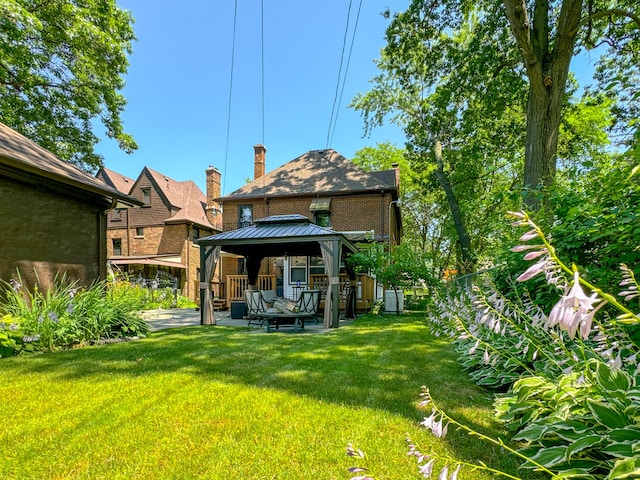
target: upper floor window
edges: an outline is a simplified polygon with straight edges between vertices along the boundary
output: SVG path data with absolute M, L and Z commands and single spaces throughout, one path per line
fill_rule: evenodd
M 253 205 L 240 205 L 238 208 L 238 228 L 242 228 L 244 227 L 251 226 L 253 222 Z
M 141 189 L 142 195 L 143 206 L 150 206 L 151 202 L 151 199 L 150 188 L 143 188 Z
M 122 209 L 117 208 L 112 211 L 112 220 L 121 220 Z
M 192 230 L 192 242 L 195 243 L 200 237 L 200 229 L 197 227 L 193 227 Z
M 144 227 L 136 227 L 136 237 L 144 237 Z
M 315 212 L 314 217 L 314 223 L 319 226 L 324 227 L 330 228 L 331 226 L 330 212 L 324 211 L 322 212 Z
M 112 241 L 113 250 L 113 254 L 114 256 L 118 256 L 122 255 L 122 242 L 120 238 L 113 238 Z

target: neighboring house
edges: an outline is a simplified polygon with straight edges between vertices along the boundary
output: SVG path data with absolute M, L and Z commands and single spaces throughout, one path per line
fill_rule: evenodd
M 41 288 L 48 289 L 56 276 L 66 275 L 68 279 L 82 285 L 88 285 L 97 280 L 106 278 L 107 267 L 106 220 L 108 209 L 129 207 L 139 203 L 116 188 L 106 185 L 91 175 L 66 162 L 0 122 L 0 280 L 7 281 L 16 277 L 18 270 L 26 288 L 32 288 L 39 281 Z
M 141 202 L 142 206 L 127 210 L 117 209 L 109 213 L 107 227 L 107 247 L 109 261 L 113 268 L 127 274 L 132 281 L 141 278 L 152 280 L 157 277 L 177 279 L 177 286 L 183 295 L 196 301 L 198 293 L 198 271 L 200 264 L 199 247 L 193 242 L 201 237 L 208 236 L 221 231 L 222 219 L 219 205 L 214 201 L 207 207 L 207 198 L 193 181 L 176 181 L 146 166 L 135 180 L 103 167 L 96 176 L 114 188 L 122 189 Z M 212 197 L 220 196 L 220 174 L 217 169 L 210 167 L 206 170 L 208 195 Z
M 402 225 L 398 204 L 399 168 L 371 173 L 365 171 L 337 152 L 331 149 L 310 151 L 268 173 L 265 173 L 266 147 L 257 144 L 254 148 L 254 180 L 226 196 L 218 199 L 223 208 L 223 232 L 251 225 L 255 220 L 276 215 L 299 214 L 308 218 L 314 223 L 344 234 L 352 242 L 368 240 L 382 243 L 392 248 L 400 242 Z M 262 263 L 269 266 L 262 273 L 274 275 L 279 279 L 285 296 L 295 299 L 298 289 L 312 286 L 314 275 L 323 275 L 325 270 L 321 258 L 286 256 Z M 232 259 L 228 256 L 222 260 L 224 276 L 243 273 L 243 258 Z

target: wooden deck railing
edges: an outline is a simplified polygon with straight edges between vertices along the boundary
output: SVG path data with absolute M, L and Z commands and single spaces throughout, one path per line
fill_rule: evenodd
M 375 283 L 374 278 L 364 274 L 357 275 L 357 301 L 356 308 L 360 311 L 367 311 L 372 307 L 375 297 Z M 229 309 L 232 301 L 244 301 L 244 292 L 247 288 L 248 280 L 246 275 L 228 275 L 225 289 L 227 294 L 227 306 Z M 324 296 L 328 286 L 328 277 L 325 275 L 318 275 L 312 274 L 310 277 L 310 283 L 309 288 L 314 289 L 319 289 L 321 292 L 321 308 L 324 308 Z M 276 279 L 275 275 L 259 275 L 257 288 L 260 290 L 276 290 Z M 340 308 L 344 308 L 349 285 L 349 280 L 347 274 L 341 274 L 339 286 L 340 298 Z
M 244 301 L 244 291 L 246 290 L 248 283 L 248 277 L 245 275 L 227 275 L 226 289 L 227 297 L 227 307 L 230 308 L 232 301 Z M 259 275 L 257 283 L 257 288 L 260 290 L 276 290 L 276 279 L 275 275 Z
M 359 274 L 357 277 L 357 284 L 356 309 L 362 311 L 368 311 L 373 305 L 375 297 L 375 281 L 373 277 L 365 274 Z M 324 275 L 311 274 L 310 277 L 310 288 L 315 289 L 319 289 L 322 293 L 323 300 L 328 287 L 328 277 Z M 346 303 L 346 299 L 349 285 L 349 280 L 347 274 L 340 274 L 339 279 L 339 286 L 340 308 L 344 307 Z M 323 302 L 322 300 L 321 307 L 323 307 Z

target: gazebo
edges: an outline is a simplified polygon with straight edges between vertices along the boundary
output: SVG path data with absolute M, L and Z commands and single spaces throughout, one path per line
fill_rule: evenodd
M 356 252 L 357 248 L 341 233 L 314 224 L 305 216 L 295 214 L 291 215 L 276 215 L 257 220 L 250 226 L 199 239 L 200 253 L 200 275 L 201 325 L 216 325 L 215 315 L 209 286 L 222 251 L 239 255 L 245 257 L 249 286 L 256 286 L 261 261 L 265 258 L 292 255 L 319 256 L 323 258 L 328 279 L 328 287 L 325 299 L 324 326 L 330 328 L 339 326 L 339 273 L 341 257 L 349 252 Z

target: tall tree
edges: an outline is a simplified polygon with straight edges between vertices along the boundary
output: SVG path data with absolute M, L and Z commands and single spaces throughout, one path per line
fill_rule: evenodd
M 103 159 L 93 150 L 99 139 L 93 131 L 93 120 L 99 117 L 105 128 L 107 136 L 118 141 L 120 148 L 128 153 L 138 148 L 132 137 L 124 131 L 121 115 L 127 102 L 120 91 L 124 86 L 123 77 L 127 70 L 131 44 L 135 37 L 132 26 L 133 18 L 130 13 L 118 7 L 115 0 L 2 0 L 0 4 L 0 120 L 64 159 L 84 168 L 93 169 L 101 165 Z
M 552 185 L 555 175 L 558 138 L 571 61 L 578 47 L 591 48 L 601 42 L 608 42 L 612 56 L 622 55 L 621 45 L 640 41 L 640 18 L 637 14 L 638 6 L 636 1 L 617 1 L 614 9 L 611 2 L 592 0 L 565 0 L 561 1 L 539 0 L 528 2 L 524 0 L 503 0 L 509 25 L 521 54 L 521 58 L 529 84 L 527 111 L 527 132 L 525 154 L 524 185 L 531 187 Z M 530 196 L 527 204 L 533 208 L 539 207 L 534 196 Z
M 567 85 L 571 60 L 579 49 L 606 48 L 605 57 L 625 60 L 611 63 L 602 72 L 616 72 L 616 84 L 628 92 L 638 92 L 637 75 L 628 74 L 639 64 L 640 21 L 636 0 L 618 0 L 613 7 L 605 0 L 514 0 L 469 2 L 458 0 L 412 0 L 406 12 L 395 13 L 386 34 L 388 44 L 383 50 L 379 64 L 384 73 L 373 81 L 379 86 L 382 81 L 406 91 L 404 97 L 396 95 L 393 107 L 374 108 L 357 98 L 355 103 L 371 124 L 382 120 L 389 113 L 404 112 L 391 118 L 405 123 L 411 141 L 411 127 L 403 115 L 410 109 L 415 109 L 415 99 L 422 101 L 440 90 L 449 93 L 450 97 L 440 96 L 441 103 L 431 103 L 432 110 L 439 108 L 438 114 L 420 126 L 434 138 L 441 138 L 446 149 L 447 119 L 457 119 L 471 111 L 469 101 L 485 106 L 483 112 L 491 117 L 501 118 L 500 109 L 512 107 L 519 99 L 525 102 L 526 133 L 524 143 L 523 185 L 532 190 L 553 184 L 556 170 L 559 129 L 567 96 Z M 540 206 L 538 195 L 531 193 L 524 198 L 529 208 L 536 209 Z M 378 105 L 389 101 L 379 98 Z M 483 123 L 487 118 L 475 117 Z M 637 93 L 631 93 L 631 98 L 637 98 Z
M 396 15 L 386 33 L 388 43 L 377 63 L 381 73 L 374 78 L 372 91 L 354 97 L 352 106 L 363 113 L 367 130 L 373 128 L 388 118 L 402 126 L 407 136 L 407 155 L 414 171 L 419 173 L 424 189 L 432 192 L 438 189 L 443 193 L 448 205 L 453 244 L 457 244 L 458 270 L 471 270 L 477 257 L 473 249 L 487 240 L 482 238 L 486 229 L 479 227 L 489 219 L 495 219 L 497 214 L 493 199 L 498 188 L 508 189 L 514 181 L 514 168 L 521 156 L 517 145 L 522 142 L 525 81 L 517 74 L 496 76 L 504 60 L 501 54 L 491 49 L 491 45 L 509 43 L 509 31 L 496 29 L 490 22 L 480 22 L 477 15 L 469 15 L 461 20 L 450 17 L 446 5 L 427 12 L 424 5 L 414 2 L 407 11 Z M 447 26 L 437 25 L 437 19 L 447 22 Z M 436 156 L 436 143 L 442 146 Z M 487 52 L 481 59 L 477 51 Z

